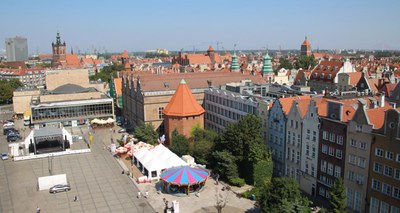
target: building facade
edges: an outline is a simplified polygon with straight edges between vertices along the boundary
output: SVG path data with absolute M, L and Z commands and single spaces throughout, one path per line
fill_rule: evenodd
M 369 168 L 368 189 L 366 200 L 366 209 L 371 213 L 384 213 L 382 212 L 391 213 L 400 212 L 400 139 L 400 133 L 399 129 L 400 125 L 400 113 L 398 109 L 390 109 L 385 112 L 383 128 L 373 134 L 373 141 L 371 144 L 371 151 Z
M 7 57 L 7 61 L 11 62 L 14 61 L 27 61 L 28 59 L 28 47 L 27 40 L 26 38 L 15 36 L 17 37 L 12 38 L 8 38 L 5 40 L 6 52 Z

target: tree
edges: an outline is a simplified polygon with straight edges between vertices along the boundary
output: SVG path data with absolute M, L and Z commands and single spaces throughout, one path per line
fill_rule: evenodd
M 228 197 L 228 190 L 225 190 L 223 194 L 220 189 L 217 187 L 215 187 L 215 191 L 216 191 L 215 195 L 216 201 L 215 205 L 214 205 L 217 210 L 218 213 L 222 213 L 222 209 L 225 207 L 229 200 Z
M 288 177 L 280 177 L 272 179 L 272 183 L 264 185 L 264 187 L 258 200 L 260 207 L 262 213 L 279 212 L 311 212 L 309 206 L 310 202 L 306 197 L 302 196 L 299 187 L 298 183 L 293 179 Z
M 146 123 L 141 122 L 135 129 L 135 136 L 141 141 L 143 141 L 150 144 L 156 144 L 158 139 L 158 134 L 154 129 L 154 125 L 153 127 L 152 123 Z
M 187 138 L 183 135 L 179 134 L 179 133 L 176 128 L 172 133 L 171 141 L 171 145 L 170 147 L 171 151 L 172 151 L 179 156 L 185 155 L 189 153 L 189 142 Z
M 228 124 L 226 131 L 223 135 L 221 139 L 217 144 L 217 150 L 226 150 L 236 157 L 239 168 L 239 173 L 241 177 L 245 179 L 246 183 L 250 184 L 254 184 L 254 169 L 256 163 L 267 158 L 267 151 L 263 140 L 262 133 L 262 122 L 260 117 L 250 114 L 240 119 L 237 123 L 232 123 Z
M 190 153 L 195 159 L 197 163 L 201 164 L 210 165 L 211 158 L 212 156 L 212 152 L 214 148 L 214 142 L 218 136 L 216 132 L 209 130 L 202 129 L 198 127 L 199 128 L 194 128 L 191 132 L 191 139 L 193 142 L 190 147 Z
M 331 207 L 331 211 L 335 213 L 345 213 L 346 211 L 346 196 L 344 183 L 342 178 L 338 178 L 333 185 L 330 190 L 330 194 L 331 198 L 330 201 Z
M 317 62 L 314 57 L 313 55 L 309 56 L 302 55 L 298 57 L 295 64 L 296 69 L 301 69 L 299 68 L 305 69 L 309 69 L 309 67 L 313 67 L 316 66 Z
M 213 153 L 214 165 L 214 171 L 218 174 L 223 178 L 227 180 L 239 177 L 238 168 L 236 164 L 236 157 L 234 156 L 229 152 L 225 150 L 223 151 L 217 151 Z
M 96 81 L 99 79 L 103 82 L 110 82 L 111 76 L 116 77 L 117 70 L 118 71 L 123 71 L 124 69 L 124 65 L 120 64 L 111 64 L 113 65 L 106 66 L 101 69 L 101 71 L 92 76 L 91 76 L 88 78 L 92 81 Z
M 293 70 L 293 65 L 291 64 L 289 60 L 281 57 L 280 59 L 279 57 L 279 62 L 280 66 L 279 64 L 278 69 L 279 70 L 282 68 L 291 70 L 292 68 Z
M 10 79 L 8 80 L 0 80 L 0 103 L 5 103 L 12 100 L 13 94 L 14 91 L 18 88 L 23 86 L 23 84 L 17 79 Z

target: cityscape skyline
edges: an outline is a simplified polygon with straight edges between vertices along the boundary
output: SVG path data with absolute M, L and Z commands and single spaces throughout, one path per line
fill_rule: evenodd
M 306 35 L 311 43 L 313 49 L 355 49 L 400 50 L 400 42 L 397 38 L 400 34 L 400 28 L 396 26 L 396 20 L 400 20 L 400 15 L 396 10 L 400 5 L 398 1 L 387 0 L 382 2 L 366 1 L 354 1 L 350 2 L 342 1 L 328 2 L 310 1 L 306 3 L 293 1 L 272 2 L 255 1 L 245 4 L 238 1 L 214 1 L 190 2 L 181 1 L 167 2 L 160 1 L 142 2 L 133 2 L 125 1 L 121 3 L 87 1 L 79 3 L 79 7 L 74 3 L 66 5 L 62 2 L 43 1 L 40 5 L 29 1 L 8 1 L 3 4 L 3 11 L 0 16 L 3 21 L 0 25 L 2 29 L 7 29 L 0 32 L 1 49 L 5 49 L 5 39 L 20 36 L 27 38 L 30 54 L 37 53 L 51 53 L 51 42 L 55 41 L 56 33 L 60 31 L 61 39 L 67 43 L 67 51 L 91 52 L 95 49 L 99 52 L 120 52 L 125 49 L 129 51 L 143 51 L 161 48 L 176 51 L 182 49 L 186 51 L 199 50 L 206 50 L 210 44 L 217 50 L 233 50 L 236 43 L 236 49 L 299 49 Z

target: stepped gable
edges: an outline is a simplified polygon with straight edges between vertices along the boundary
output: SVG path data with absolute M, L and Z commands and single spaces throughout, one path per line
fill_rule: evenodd
M 179 85 L 170 101 L 166 107 L 163 111 L 164 114 L 171 116 L 179 116 L 183 117 L 190 116 L 195 116 L 203 114 L 205 111 L 202 107 L 197 101 L 192 94 L 190 90 L 185 81 L 185 80 L 182 79 Z

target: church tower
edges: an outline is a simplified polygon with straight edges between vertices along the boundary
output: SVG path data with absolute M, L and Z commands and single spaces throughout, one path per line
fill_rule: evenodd
M 269 56 L 268 51 L 264 57 L 263 65 L 262 67 L 261 74 L 269 83 L 273 83 L 272 82 L 274 78 L 274 74 L 271 61 L 271 57 Z
M 311 43 L 307 40 L 307 36 L 306 36 L 304 41 L 301 46 L 301 55 L 311 56 L 312 55 L 311 48 Z
M 232 57 L 232 61 L 230 69 L 231 72 L 239 72 L 240 70 L 240 69 L 236 53 L 234 53 L 234 55 Z
M 58 33 L 57 32 L 56 43 L 52 42 L 52 48 L 53 56 L 52 60 L 53 66 L 58 66 L 62 64 L 62 63 L 66 63 L 66 45 L 65 40 L 62 44 L 60 37 L 60 34 Z

